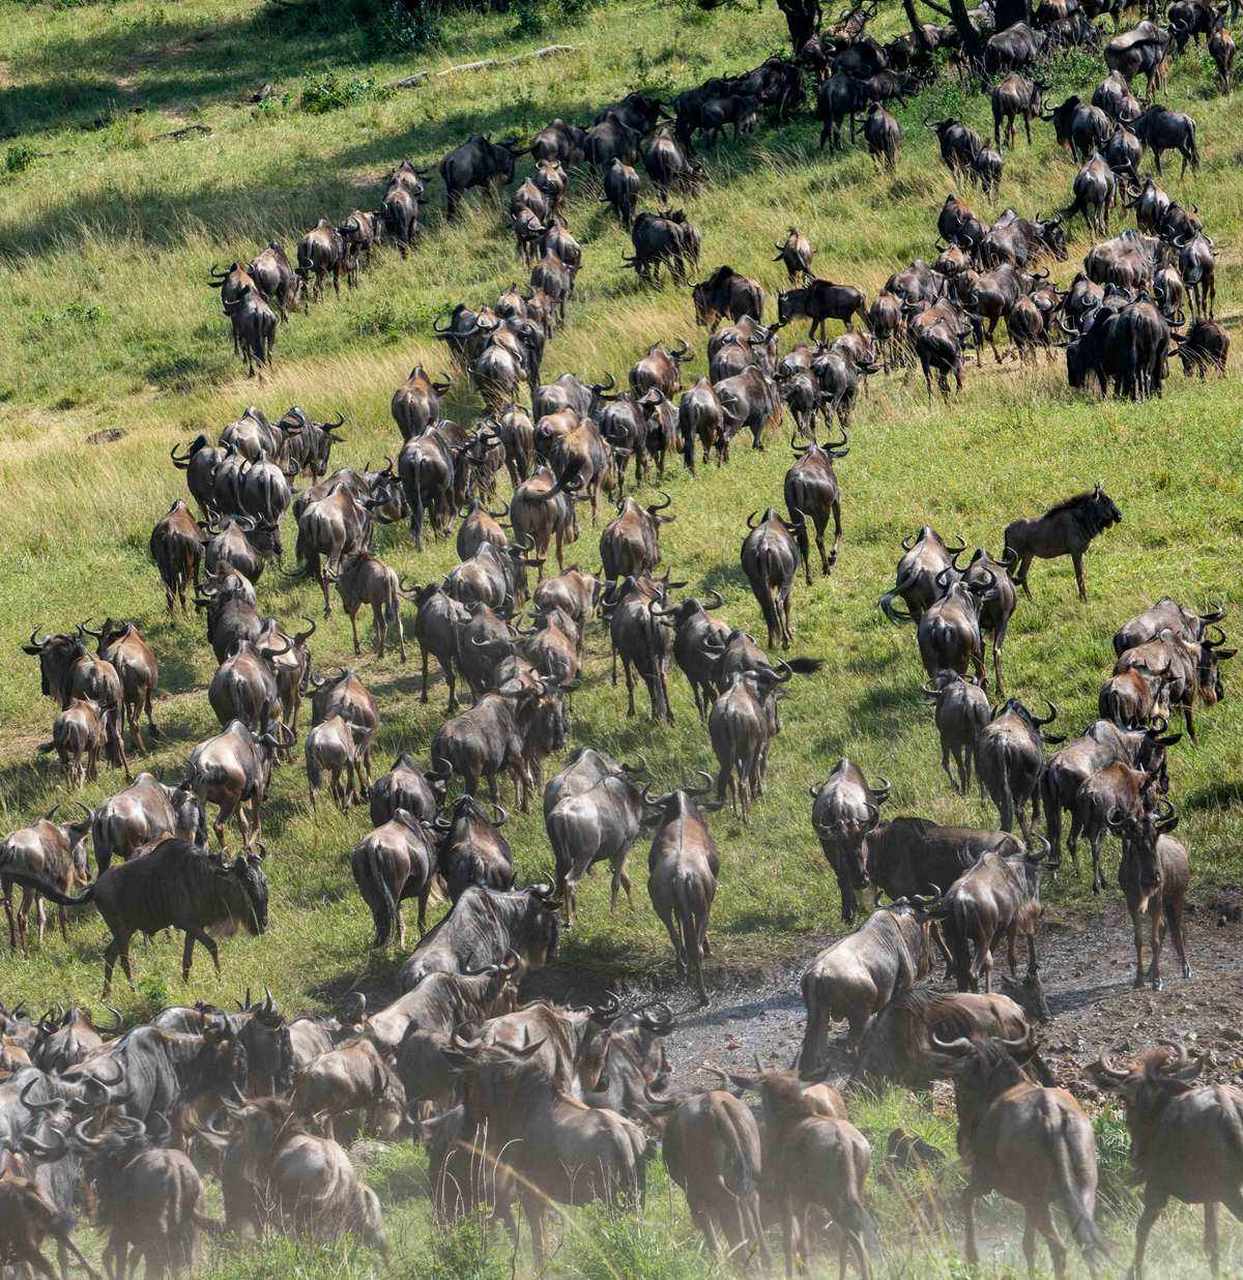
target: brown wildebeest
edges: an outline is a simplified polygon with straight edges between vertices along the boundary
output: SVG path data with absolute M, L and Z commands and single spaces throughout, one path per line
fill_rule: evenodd
M 1130 1134 L 1133 1180 L 1144 1183 L 1143 1206 L 1136 1228 L 1135 1252 L 1131 1276 L 1142 1280 L 1148 1236 L 1170 1199 L 1204 1206 L 1204 1247 L 1213 1277 L 1219 1274 L 1218 1205 L 1224 1203 L 1236 1219 L 1243 1220 L 1243 1140 L 1243 1090 L 1236 1084 L 1196 1084 L 1210 1057 L 1206 1054 L 1193 1062 L 1182 1044 L 1168 1043 L 1143 1053 L 1134 1065 L 1120 1068 L 1103 1054 L 1094 1068 L 1101 1085 L 1122 1095 Z
M 932 1037 L 942 1071 L 953 1077 L 959 1121 L 957 1149 L 971 1171 L 962 1199 L 966 1226 L 966 1256 L 969 1266 L 979 1266 L 974 1213 L 976 1199 L 992 1190 L 1022 1206 L 1026 1216 L 1023 1245 L 1029 1271 L 1034 1271 L 1037 1231 L 1046 1239 L 1057 1280 L 1066 1275 L 1066 1251 L 1053 1220 L 1051 1208 L 1059 1204 L 1067 1215 L 1072 1236 L 1093 1271 L 1106 1248 L 1094 1221 L 1098 1174 L 1095 1139 L 1091 1121 L 1071 1094 L 1062 1089 L 1034 1085 L 1011 1055 L 1015 1046 L 1003 1039 L 945 1041 Z
M 1033 821 L 1039 810 L 1040 785 L 1045 766 L 1043 745 L 1061 743 L 1065 738 L 1046 734 L 1043 729 L 1058 715 L 1056 706 L 1049 701 L 1050 714 L 1045 718 L 1036 717 L 1019 699 L 1011 699 L 993 710 L 989 722 L 980 731 L 976 740 L 976 767 L 982 790 L 986 791 L 998 809 L 1001 829 L 1012 831 L 1016 815 L 1025 840 L 1031 837 L 1031 827 L 1024 809 L 1031 803 Z
M 944 569 L 953 568 L 953 558 L 965 550 L 965 542 L 960 540 L 957 546 L 948 546 L 940 534 L 928 526 L 922 526 L 916 533 L 902 538 L 903 555 L 896 566 L 894 588 L 879 599 L 878 606 L 893 623 L 918 622 L 930 605 L 944 594 L 944 588 L 938 585 L 938 577 Z M 894 597 L 900 597 L 908 609 L 905 614 L 894 608 Z
M 830 1216 L 840 1231 L 839 1276 L 845 1278 L 848 1258 L 852 1258 L 864 1280 L 871 1280 L 873 1262 L 881 1259 L 880 1241 L 863 1194 L 871 1159 L 871 1147 L 864 1135 L 847 1120 L 835 1090 L 826 1096 L 825 1086 L 805 1087 L 793 1071 L 760 1070 L 755 1073 L 720 1072 L 715 1066 L 708 1069 L 729 1079 L 736 1087 L 760 1092 L 764 1122 L 764 1164 L 769 1173 L 769 1186 L 782 1223 L 787 1277 L 792 1277 L 797 1259 L 806 1272 L 817 1234 L 813 1213 Z
M 404 635 L 401 617 L 401 598 L 398 574 L 369 551 L 364 550 L 344 559 L 337 574 L 328 573 L 334 581 L 345 612 L 350 618 L 355 656 L 361 654 L 356 615 L 364 604 L 370 604 L 373 614 L 373 625 L 378 657 L 383 657 L 389 625 L 396 627 L 401 661 L 406 659 Z
M 809 273 L 814 253 L 810 240 L 793 225 L 788 231 L 786 241 L 774 244 L 779 252 L 771 261 L 784 263 L 791 285 L 804 273 Z
M 716 891 L 720 866 L 716 845 L 695 798 L 711 790 L 710 786 L 700 789 L 679 789 L 660 797 L 649 797 L 649 803 L 660 808 L 649 856 L 649 894 L 658 917 L 665 926 L 672 943 L 679 973 L 693 983 L 701 1005 L 709 1004 L 702 968 L 703 958 L 711 954 L 707 934 L 710 911 Z
M 692 296 L 697 324 L 708 327 L 714 333 L 723 318 L 738 321 L 747 316 L 762 324 L 763 319 L 763 288 L 758 282 L 742 275 L 729 266 L 721 266 L 706 280 L 694 285 Z
M 1080 493 L 1053 506 L 1041 518 L 1016 520 L 1007 526 L 1004 534 L 1005 556 L 1018 562 L 1013 579 L 1029 598 L 1028 575 L 1033 558 L 1049 559 L 1068 554 L 1072 560 L 1080 600 L 1087 601 L 1083 570 L 1083 556 L 1093 539 L 1110 527 L 1122 521 L 1122 513 L 1098 483 L 1093 490 Z
M 1155 639 L 1127 650 L 1115 661 L 1115 675 L 1137 668 L 1164 682 L 1170 708 L 1182 711 L 1188 734 L 1193 742 L 1197 740 L 1193 711 L 1197 698 L 1210 707 L 1225 698 L 1219 664 L 1236 656 L 1237 649 L 1224 649 L 1225 636 L 1220 628 L 1212 627 L 1213 635 L 1208 628 L 1199 643 L 1189 643 L 1167 628 Z
M 96 781 L 98 774 L 97 767 L 100 754 L 113 766 L 124 768 L 127 782 L 131 779 L 119 729 L 119 713 L 116 706 L 102 707 L 91 699 L 74 698 L 56 717 L 53 724 L 51 741 L 40 746 L 40 752 L 56 751 L 69 784 L 79 790 L 89 781 Z
M 98 640 L 98 656 L 115 668 L 121 683 L 123 698 L 118 710 L 129 725 L 135 747 L 140 751 L 146 750 L 139 721 L 140 715 L 144 710 L 152 737 L 157 739 L 161 736 L 154 723 L 152 712 L 152 699 L 158 688 L 159 668 L 155 653 L 133 622 L 117 621 L 108 616 L 100 630 L 91 630 L 88 620 L 80 626 L 80 631 Z
M 1143 965 L 1143 922 L 1148 917 L 1151 957 L 1148 978 L 1154 990 L 1163 987 L 1159 966 L 1160 953 L 1167 924 L 1180 960 L 1184 979 L 1191 977 L 1191 970 L 1186 957 L 1182 926 L 1185 896 L 1190 880 L 1190 864 L 1187 849 L 1168 834 L 1177 827 L 1178 819 L 1172 805 L 1167 800 L 1154 810 L 1145 809 L 1137 814 L 1119 811 L 1109 817 L 1110 826 L 1123 838 L 1123 855 L 1118 875 L 1133 921 L 1136 956 L 1135 988 L 1141 988 L 1145 979 Z
M 6 1170 L 0 1178 L 0 1256 L 6 1261 L 54 1280 L 58 1273 L 40 1252 L 43 1241 L 51 1235 L 62 1249 L 72 1254 L 92 1280 L 100 1280 L 99 1275 L 74 1243 L 70 1234 L 72 1217 L 60 1213 L 35 1180 L 13 1175 Z

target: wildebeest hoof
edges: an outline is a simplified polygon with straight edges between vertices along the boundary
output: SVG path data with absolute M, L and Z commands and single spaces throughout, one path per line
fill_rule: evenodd
M 1151 986 L 1154 991 L 1164 990 L 1164 979 L 1156 978 L 1152 980 Z

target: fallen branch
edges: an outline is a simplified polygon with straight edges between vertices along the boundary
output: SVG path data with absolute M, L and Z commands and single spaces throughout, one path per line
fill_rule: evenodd
M 180 141 L 192 136 L 199 135 L 211 136 L 212 128 L 202 124 L 193 124 L 175 130 L 155 136 L 154 140 L 163 140 L 168 139 Z
M 426 71 L 418 72 L 394 82 L 391 87 L 396 88 L 414 88 L 433 78 L 441 78 L 463 72 L 470 72 L 491 69 L 518 64 L 526 61 L 540 59 L 577 50 L 577 46 L 559 44 L 548 46 L 509 58 L 499 59 L 485 59 L 457 65 L 436 72 Z

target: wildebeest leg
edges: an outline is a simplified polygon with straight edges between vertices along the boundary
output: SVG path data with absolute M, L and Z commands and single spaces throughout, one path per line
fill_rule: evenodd
M 327 566 L 326 564 L 320 569 L 319 578 L 324 601 L 324 616 L 327 617 L 331 615 L 331 602 L 329 592 L 329 586 Z
M 1160 955 L 1164 942 L 1165 922 L 1160 895 L 1154 891 L 1149 900 L 1148 909 L 1150 932 L 1150 944 L 1151 956 L 1148 977 L 1153 990 L 1161 990 L 1164 984 L 1160 976 Z
M 962 1210 L 964 1219 L 965 1235 L 964 1253 L 969 1266 L 977 1267 L 979 1262 L 976 1238 L 974 1209 L 976 1196 L 982 1191 L 970 1182 L 962 1194 Z
M 1145 1202 L 1136 1229 L 1136 1245 L 1131 1274 L 1134 1280 L 1142 1280 L 1144 1259 L 1148 1238 L 1152 1228 L 1168 1202 L 1168 1196 L 1155 1188 L 1150 1182 L 1145 1189 Z
M 623 655 L 622 660 L 623 672 L 626 684 L 628 704 L 627 709 L 627 715 L 633 717 L 636 713 L 634 698 L 634 683 L 629 660 Z M 616 682 L 614 674 L 614 684 Z
M 827 576 L 835 565 L 838 557 L 838 551 L 842 536 L 842 527 L 840 505 L 840 500 L 835 500 L 831 507 L 834 524 L 834 539 L 832 551 L 824 565 L 824 571 Z M 817 540 L 822 557 L 824 561 L 823 525 Z
M 1083 551 L 1072 551 L 1070 553 L 1075 574 L 1079 597 L 1080 601 L 1087 601 L 1087 596 L 1083 570 Z
M 1134 988 L 1139 989 L 1143 987 L 1145 978 L 1143 962 L 1144 928 L 1144 917 L 1146 910 L 1144 905 L 1132 898 L 1128 903 L 1133 923 L 1133 933 L 1136 956 L 1136 972 L 1133 984 Z
M 1182 924 L 1183 918 L 1183 899 L 1181 895 L 1176 898 L 1164 897 L 1163 910 L 1174 947 L 1181 964 L 1183 979 L 1191 978 L 1191 969 L 1186 956 Z
M 610 910 L 615 912 L 617 902 L 619 886 L 625 891 L 629 906 L 633 912 L 634 906 L 631 888 L 631 881 L 624 868 L 624 861 L 618 861 L 614 867 L 613 878 L 611 887 Z
M 427 692 L 429 659 L 428 650 L 420 644 L 422 671 L 422 681 L 420 702 L 426 704 L 428 700 Z

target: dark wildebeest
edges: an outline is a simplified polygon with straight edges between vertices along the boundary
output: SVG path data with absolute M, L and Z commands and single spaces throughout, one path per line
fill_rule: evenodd
M 560 923 L 559 906 L 547 884 L 536 884 L 521 890 L 500 892 L 477 886 L 466 889 L 447 916 L 423 937 L 399 972 L 398 985 L 403 992 L 411 991 L 432 973 L 459 974 L 478 973 L 483 967 L 501 964 L 512 951 L 521 957 L 529 970 L 538 969 L 557 956 Z
M 1095 1065 L 1096 1078 L 1105 1088 L 1118 1092 L 1123 1099 L 1131 1142 L 1132 1181 L 1144 1183 L 1143 1206 L 1136 1228 L 1135 1254 L 1131 1275 L 1142 1280 L 1148 1236 L 1170 1200 L 1204 1205 L 1204 1247 L 1212 1275 L 1219 1275 L 1218 1210 L 1223 1202 L 1236 1219 L 1243 1219 L 1243 1200 L 1238 1189 L 1243 1178 L 1243 1148 L 1238 1135 L 1243 1123 L 1243 1091 L 1237 1083 L 1211 1084 L 1195 1083 L 1212 1060 L 1208 1051 L 1192 1062 L 1184 1045 L 1170 1042 L 1144 1052 L 1133 1066 L 1119 1068 L 1104 1054 Z
M 624 227 L 629 230 L 633 223 L 640 185 L 640 179 L 636 170 L 618 157 L 613 157 L 605 170 L 602 181 L 603 193 L 600 199 L 602 203 L 608 203 Z
M 951 567 L 938 574 L 935 581 L 942 594 L 927 607 L 917 624 L 917 640 L 921 661 L 929 678 L 934 680 L 941 671 L 949 670 L 965 675 L 970 665 L 982 685 L 987 682 L 983 656 L 983 643 L 980 631 L 978 598 L 988 583 L 970 584 L 964 579 L 952 580 L 955 570 Z
M 1235 656 L 1237 649 L 1224 649 L 1225 637 L 1219 628 L 1213 627 L 1214 635 L 1206 633 L 1198 643 L 1187 642 L 1167 627 L 1153 640 L 1127 650 L 1117 659 L 1114 670 L 1118 674 L 1137 668 L 1147 677 L 1162 681 L 1171 708 L 1182 711 L 1189 736 L 1196 742 L 1193 708 L 1197 697 L 1210 706 L 1224 699 L 1224 687 L 1221 680 L 1220 663 Z
M 124 697 L 120 676 L 114 666 L 86 650 L 81 629 L 75 636 L 59 634 L 40 636 L 35 626 L 27 643 L 22 646 L 23 653 L 40 658 L 41 694 L 51 698 L 64 710 L 74 698 L 90 699 L 101 706 L 121 706 Z
M 981 731 L 989 722 L 991 711 L 986 691 L 973 679 L 952 671 L 940 671 L 922 691 L 935 702 L 934 717 L 940 740 L 942 768 L 951 784 L 966 796 L 970 784 L 978 737 Z M 956 780 L 950 769 L 951 754 L 959 773 Z
M 339 297 L 339 277 L 346 260 L 346 249 L 344 240 L 339 231 L 325 218 L 321 218 L 316 225 L 301 238 L 297 244 L 298 275 L 311 300 L 322 299 L 325 278 L 331 274 L 335 294 Z M 310 285 L 310 278 L 313 274 L 314 285 Z
M 1007 526 L 1004 534 L 1005 556 L 1018 564 L 1013 576 L 1014 581 L 1030 599 L 1027 577 L 1033 558 L 1049 559 L 1069 554 L 1072 560 L 1080 599 L 1087 600 L 1083 571 L 1083 556 L 1092 540 L 1103 531 L 1122 521 L 1122 513 L 1098 483 L 1092 491 L 1085 491 L 1055 505 L 1039 518 L 1017 520 Z
M 167 514 L 153 528 L 149 544 L 150 553 L 158 569 L 164 587 L 169 614 L 173 615 L 175 597 L 180 598 L 183 614 L 188 614 L 187 587 L 191 585 L 198 588 L 204 538 L 203 531 L 194 520 L 185 501 L 179 498 L 170 507 Z
M 1199 614 L 1182 606 L 1171 597 L 1163 596 L 1156 603 L 1121 626 L 1115 633 L 1112 641 L 1115 654 L 1119 657 L 1129 649 L 1145 644 L 1159 637 L 1162 631 L 1168 629 L 1181 639 L 1191 643 L 1201 643 L 1210 624 L 1218 623 L 1227 615 L 1224 605 L 1205 614 Z
M 1072 1236 L 1093 1270 L 1106 1248 L 1094 1221 L 1097 1181 L 1096 1143 L 1092 1123 L 1073 1096 L 1060 1088 L 1033 1085 L 1012 1055 L 1015 1045 L 1004 1039 L 946 1041 L 932 1038 L 941 1072 L 953 1076 L 959 1121 L 958 1148 L 971 1173 L 961 1201 L 966 1220 L 966 1255 L 969 1266 L 979 1266 L 974 1214 L 976 1198 L 993 1190 L 1025 1208 L 1024 1252 L 1030 1271 L 1034 1271 L 1036 1232 L 1045 1237 L 1058 1280 L 1065 1276 L 1066 1251 L 1053 1222 L 1051 1208 L 1058 1203 L 1068 1216 Z
M 867 1030 L 851 1080 L 860 1082 L 893 1081 L 914 1089 L 926 1089 L 940 1074 L 932 1039 L 934 1035 L 942 1041 L 964 1037 L 974 1040 L 997 1038 L 1008 1041 L 1010 1054 L 1044 1084 L 1053 1084 L 1053 1076 L 1041 1058 L 1030 1018 L 1016 1001 L 1005 995 L 956 992 L 950 994 L 919 987 L 895 997 L 872 1021 Z
M 1194 171 L 1198 171 L 1200 158 L 1196 142 L 1196 125 L 1194 119 L 1185 113 L 1174 111 L 1159 105 L 1149 106 L 1130 126 L 1138 138 L 1153 154 L 1157 175 L 1162 176 L 1161 156 L 1166 150 L 1177 150 L 1182 157 L 1180 178 L 1185 175 L 1189 163 Z
M 765 432 L 779 425 L 783 415 L 783 404 L 776 381 L 763 368 L 751 364 L 739 373 L 716 382 L 713 389 L 721 408 L 722 424 L 719 438 L 725 441 L 724 461 L 728 461 L 728 442 L 745 427 L 752 433 L 752 449 L 761 450 L 765 448 L 763 441 Z
M 717 801 L 723 804 L 727 787 L 730 791 L 732 807 L 747 822 L 753 801 L 762 795 L 769 745 L 780 729 L 776 701 L 781 695 L 778 687 L 793 677 L 789 668 L 782 673 L 770 669 L 735 672 L 731 675 L 710 710 L 708 718 L 709 737 L 718 761 Z
M 851 923 L 856 912 L 856 890 L 867 886 L 869 881 L 865 857 L 865 838 L 879 820 L 879 806 L 889 798 L 891 784 L 882 778 L 883 786 L 871 787 L 861 770 L 849 759 L 841 758 L 822 784 L 808 788 L 812 798 L 811 821 L 827 861 L 834 872 L 840 895 L 842 921 Z
M 1044 841 L 1042 849 L 1009 855 L 988 851 L 946 891 L 937 904 L 930 908 L 930 914 L 940 921 L 945 940 L 951 952 L 959 991 L 977 991 L 982 976 L 984 994 L 992 994 L 993 948 L 1006 940 L 1011 977 L 1015 977 L 1017 936 L 1025 936 L 1027 945 L 1027 984 L 1039 992 L 1036 938 L 1043 910 L 1039 897 L 1041 866 L 1049 845 Z
M 84 622 L 79 629 L 83 634 L 93 636 L 98 642 L 98 656 L 115 668 L 121 683 L 123 695 L 118 714 L 122 712 L 130 728 L 136 750 L 143 751 L 145 747 L 139 720 L 144 710 L 152 737 L 157 739 L 161 736 L 154 723 L 152 715 L 152 699 L 158 688 L 159 670 L 156 655 L 133 622 L 115 621 L 109 616 L 99 630 L 93 630 Z
M 800 553 L 803 559 L 807 586 L 812 582 L 806 522 L 810 519 L 815 531 L 815 541 L 821 557 L 823 573 L 828 576 L 836 563 L 842 532 L 839 488 L 833 462 L 846 456 L 849 451 L 846 434 L 843 430 L 841 441 L 821 445 L 813 439 L 812 444 L 797 444 L 791 438 L 791 447 L 798 459 L 787 472 L 784 481 L 784 499 L 789 511 L 799 513 L 801 518 L 797 527 Z M 834 542 L 831 554 L 825 554 L 824 533 L 831 514 L 834 525 Z
M 437 381 L 428 375 L 422 365 L 418 364 L 412 370 L 405 382 L 394 392 L 391 402 L 391 413 L 398 426 L 404 441 L 421 434 L 441 419 L 441 398 L 450 388 L 452 382 L 448 379 Z
M 1230 346 L 1230 337 L 1221 325 L 1213 320 L 1195 319 L 1185 336 L 1171 333 L 1170 338 L 1174 353 L 1182 362 L 1185 376 L 1189 378 L 1197 372 L 1203 381 L 1209 368 L 1214 368 L 1224 377 Z
M 1073 157 L 1081 162 L 1085 160 L 1095 151 L 1104 146 L 1112 131 L 1113 123 L 1108 115 L 1101 108 L 1084 101 L 1077 95 L 1071 95 L 1060 105 L 1042 116 L 1044 120 L 1053 123 L 1057 142 L 1061 146 L 1068 146 Z
M 1162 768 L 1151 772 L 1133 768 L 1123 761 L 1115 761 L 1093 772 L 1080 786 L 1072 807 L 1074 831 L 1086 836 L 1090 844 L 1092 859 L 1092 890 L 1099 893 L 1105 886 L 1100 867 L 1100 849 L 1107 831 L 1120 828 L 1125 817 L 1139 819 L 1157 807 L 1159 797 L 1168 791 L 1168 777 L 1162 755 Z
M 469 887 L 478 886 L 506 892 L 513 888 L 514 875 L 513 856 L 509 843 L 499 831 L 510 817 L 503 807 L 497 806 L 494 818 L 489 818 L 482 806 L 472 796 L 461 796 L 435 824 L 438 841 L 437 853 L 439 872 L 451 902 L 455 903 Z
M 929 405 L 932 397 L 932 371 L 938 374 L 938 386 L 944 398 L 949 399 L 949 376 L 953 374 L 958 391 L 963 389 L 963 350 L 965 341 L 976 333 L 978 319 L 944 298 L 934 304 L 914 311 L 907 324 L 908 340 L 919 360 L 924 375 Z
M 864 136 L 869 153 L 877 164 L 892 174 L 895 170 L 903 136 L 901 125 L 879 102 L 873 101 L 864 120 Z
M 747 519 L 748 533 L 741 546 L 741 564 L 766 622 L 768 647 L 772 647 L 776 638 L 780 638 L 783 649 L 789 649 L 793 636 L 791 621 L 792 594 L 800 559 L 798 532 L 805 525 L 801 514 L 796 512 L 786 521 L 770 506 L 757 521 L 755 511 Z
M 670 505 L 673 499 L 663 493 L 664 501 L 643 508 L 632 498 L 623 499 L 618 508 L 619 515 L 606 526 L 601 535 L 599 547 L 602 566 L 602 578 L 610 583 L 627 576 L 637 577 L 655 569 L 660 562 L 659 530 L 661 525 L 672 522 L 676 516 L 658 514 Z
M 715 842 L 695 798 L 709 792 L 710 786 L 700 789 L 678 789 L 661 796 L 650 796 L 647 802 L 660 811 L 650 851 L 648 888 L 655 912 L 665 926 L 673 946 L 679 974 L 693 983 L 701 1005 L 709 1004 L 703 973 L 703 958 L 711 954 L 707 934 L 710 910 L 716 891 L 720 865 Z
M 956 176 L 965 174 L 970 168 L 972 162 L 984 145 L 980 136 L 975 130 L 955 119 L 951 118 L 935 122 L 925 119 L 924 124 L 937 135 L 941 158 L 946 167 Z
M 77 896 L 66 895 L 38 877 L 26 878 L 8 870 L 5 875 L 33 887 L 58 905 L 75 906 L 95 902 L 112 935 L 104 955 L 104 998 L 109 994 L 113 968 L 118 958 L 132 987 L 134 982 L 128 954 L 130 937 L 138 931 L 151 936 L 170 927 L 185 932 L 182 979 L 188 982 L 195 941 L 207 949 L 220 975 L 218 947 L 207 930 L 231 925 L 257 936 L 267 928 L 268 899 L 267 884 L 257 855 L 240 855 L 231 863 L 186 841 L 169 836 L 142 857 L 111 867 Z
M 439 169 L 446 190 L 446 214 L 449 219 L 455 218 L 462 194 L 471 188 L 501 184 L 507 185 L 513 180 L 515 159 L 525 149 L 514 139 L 503 140 L 498 144 L 491 141 L 489 137 L 476 134 L 447 154 L 440 162 Z
M 945 569 L 953 569 L 953 557 L 965 550 L 965 542 L 951 548 L 931 526 L 923 526 L 914 534 L 902 538 L 903 555 L 895 568 L 895 587 L 881 597 L 878 606 L 893 623 L 918 622 L 929 606 L 944 593 L 937 579 Z M 894 605 L 895 598 L 902 598 L 908 612 L 902 613 Z
M 714 388 L 707 378 L 702 377 L 683 394 L 678 405 L 678 427 L 683 443 L 683 461 L 693 477 L 695 470 L 695 448 L 697 443 L 701 446 L 703 464 L 708 464 L 710 449 L 716 448 L 718 465 L 722 465 L 727 455 L 728 443 L 724 433 L 724 411 Z
M 708 617 L 708 612 L 720 608 L 724 601 L 718 592 L 711 591 L 708 599 L 685 598 L 674 608 L 666 608 L 657 601 L 652 610 L 663 625 L 673 630 L 673 657 L 690 684 L 701 720 L 706 718 L 711 703 L 719 691 L 717 680 L 722 655 L 731 631 L 728 624 Z
M 784 326 L 793 319 L 802 317 L 810 320 L 809 338 L 816 339 L 818 328 L 820 338 L 825 339 L 827 324 L 830 319 L 842 321 L 848 331 L 853 329 L 853 316 L 857 313 L 862 323 L 866 323 L 867 303 L 862 291 L 852 286 L 839 284 L 823 279 L 804 276 L 804 286 L 782 292 L 778 298 L 778 324 Z
M 981 788 L 987 792 L 998 810 L 1001 829 L 1012 831 L 1016 815 L 1025 839 L 1031 837 L 1031 827 L 1024 809 L 1030 802 L 1033 820 L 1039 813 L 1042 777 L 1045 765 L 1043 744 L 1063 743 L 1065 737 L 1046 735 L 1042 729 L 1057 717 L 1057 708 L 1049 702 L 1050 714 L 1043 718 L 1037 717 L 1018 700 L 1013 698 L 994 709 L 989 722 L 980 729 L 976 739 L 976 766 Z
M 848 1044 L 858 1046 L 870 1019 L 897 995 L 908 990 L 929 973 L 932 963 L 931 923 L 903 898 L 884 909 L 876 910 L 858 930 L 830 944 L 811 962 L 801 979 L 802 998 L 807 1010 L 807 1024 L 799 1060 L 799 1071 L 807 1077 L 815 1073 L 826 1045 L 829 1025 L 833 1019 L 846 1019 L 849 1025 Z
M 1146 97 L 1151 101 L 1168 74 L 1171 33 L 1146 20 L 1139 23 L 1133 30 L 1114 37 L 1106 45 L 1103 52 L 1105 64 L 1112 71 L 1116 71 L 1130 84 L 1138 74 L 1146 77 Z
M 612 682 L 616 684 L 616 662 L 620 655 L 627 692 L 627 715 L 635 715 L 633 669 L 637 671 L 647 690 L 653 720 L 673 722 L 673 714 L 667 688 L 667 674 L 671 645 L 659 613 L 653 610 L 666 607 L 668 586 L 665 580 L 655 581 L 645 576 L 638 579 L 627 577 L 610 587 L 603 599 L 605 615 L 608 620 L 613 661 Z
M 721 266 L 706 280 L 694 285 L 692 296 L 697 324 L 708 327 L 714 333 L 723 318 L 738 322 L 744 317 L 750 317 L 760 324 L 763 320 L 763 288 L 758 282 L 742 275 L 729 266 Z
M 574 924 L 577 885 L 596 863 L 608 861 L 612 872 L 610 909 L 615 911 L 620 888 L 631 898 L 630 880 L 625 869 L 626 858 L 648 811 L 643 792 L 631 770 L 604 753 L 581 747 L 546 787 L 544 795 L 544 820 L 556 867 L 556 892 L 563 902 L 566 924 Z
M 804 274 L 810 273 L 814 250 L 809 239 L 795 227 L 790 227 L 785 242 L 774 244 L 779 252 L 771 261 L 784 263 L 791 285 Z

